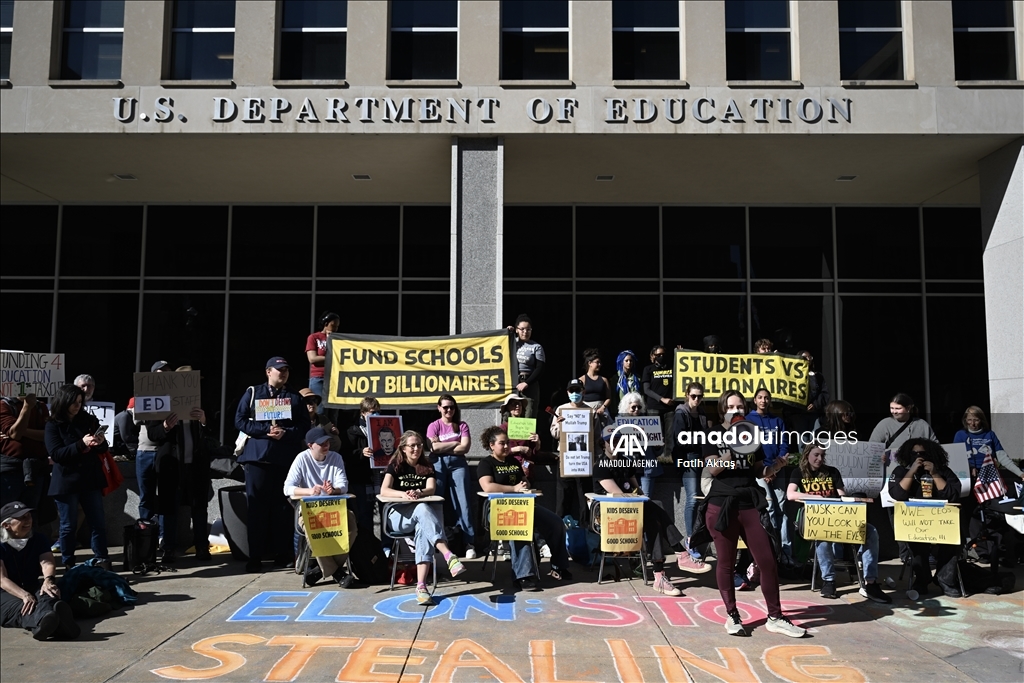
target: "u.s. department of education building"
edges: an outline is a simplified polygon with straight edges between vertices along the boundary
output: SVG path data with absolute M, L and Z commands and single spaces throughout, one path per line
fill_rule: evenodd
M 161 359 L 202 369 L 205 404 L 229 415 L 270 354 L 295 358 L 295 383 L 305 382 L 303 344 L 320 310 L 340 312 L 344 331 L 411 336 L 494 329 L 526 311 L 549 359 L 541 389 L 546 397 L 580 374 L 583 348 L 600 347 L 608 373 L 618 351 L 632 347 L 644 365 L 654 343 L 700 349 L 705 335 L 717 334 L 727 352 L 748 352 L 764 336 L 784 350 L 810 349 L 834 392 L 865 413 L 883 413 L 895 391 L 909 392 L 947 441 L 967 404 L 1019 415 L 1024 405 L 1022 305 L 1024 254 L 1024 2 L 786 2 L 562 2 L 42 1 L 3 1 L 0 112 L 3 348 L 66 352 L 69 371 L 97 376 L 100 398 L 125 403 L 133 372 Z M 996 429 L 1019 454 L 1022 438 Z

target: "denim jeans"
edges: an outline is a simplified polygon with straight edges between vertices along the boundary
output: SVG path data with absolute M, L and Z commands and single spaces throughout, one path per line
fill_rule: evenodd
M 433 503 L 411 503 L 394 505 L 390 508 L 388 514 L 388 524 L 390 529 L 397 534 L 406 535 L 412 533 L 414 538 L 416 563 L 421 564 L 431 562 L 436 551 L 436 544 L 441 541 L 446 541 L 441 515 L 441 508 L 439 504 Z
M 445 498 L 452 504 L 458 521 L 458 525 L 462 528 L 467 549 L 475 546 L 475 537 L 470 486 L 470 471 L 465 457 L 461 455 L 447 455 L 443 454 L 437 456 L 434 465 L 436 476 L 436 494 Z
M 860 546 L 858 551 L 862 556 L 862 561 L 865 581 L 870 583 L 876 581 L 878 576 L 879 539 L 877 531 L 873 525 L 867 523 L 866 534 L 866 542 Z M 823 581 L 834 581 L 835 577 L 834 566 L 834 559 L 843 555 L 843 544 L 824 542 L 819 541 L 816 546 L 817 559 Z
M 324 377 L 309 377 L 309 389 L 313 391 L 316 395 L 321 397 L 321 401 L 316 410 L 317 414 L 322 415 L 325 409 L 326 397 L 323 396 L 324 381 Z
M 786 517 L 783 506 L 786 500 L 786 491 L 787 483 L 781 475 L 767 483 L 758 477 L 757 482 L 766 493 L 770 518 L 773 526 L 780 535 L 782 555 L 780 561 L 792 565 L 792 548 L 789 533 L 789 521 Z
M 695 520 L 695 513 L 697 502 L 696 497 L 699 493 L 701 472 L 699 470 L 689 469 L 684 469 L 682 475 L 682 482 L 685 495 L 685 499 L 683 508 L 685 531 L 687 542 L 692 533 Z
M 91 530 L 91 547 L 96 558 L 108 559 L 108 553 L 105 530 L 105 520 L 102 495 L 99 489 L 54 496 L 59 516 L 59 540 L 63 562 L 66 566 L 73 562 L 76 546 L 76 535 L 78 519 L 78 506 L 81 505 L 84 511 L 87 523 Z

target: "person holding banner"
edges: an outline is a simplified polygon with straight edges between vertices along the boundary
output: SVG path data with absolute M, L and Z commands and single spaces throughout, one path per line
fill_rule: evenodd
M 898 464 L 893 471 L 888 482 L 888 491 L 893 500 L 906 502 L 912 499 L 929 499 L 957 502 L 960 496 L 961 485 L 958 477 L 948 466 L 948 456 L 939 444 L 927 438 L 914 438 L 905 441 L 898 451 L 896 457 Z M 933 579 L 929 562 L 929 553 L 936 558 L 936 581 L 947 597 L 963 597 L 960 588 L 942 577 L 952 575 L 955 581 L 956 564 L 960 549 L 959 545 L 919 543 L 906 543 L 913 556 L 914 588 L 920 595 L 927 595 L 929 586 Z
M 427 575 L 435 550 L 441 552 L 453 578 L 465 571 L 465 567 L 448 547 L 443 525 L 440 505 L 432 503 L 411 503 L 392 506 L 387 520 L 397 533 L 413 532 L 417 567 L 416 597 L 420 605 L 431 605 L 431 597 L 426 585 Z M 409 430 L 402 434 L 398 448 L 385 472 L 380 495 L 386 498 L 415 500 L 435 495 L 436 487 L 436 476 L 434 468 L 424 454 L 424 441 L 418 432 Z
M 451 395 L 444 394 L 438 399 L 437 406 L 441 417 L 428 425 L 426 436 L 431 441 L 431 458 L 437 475 L 438 495 L 445 497 L 451 502 L 462 529 L 466 552 L 466 559 L 476 558 L 472 500 L 469 484 L 469 472 L 465 454 L 469 452 L 471 443 L 468 425 L 462 421 L 457 403 Z
M 540 399 L 538 380 L 543 371 L 546 360 L 544 349 L 540 344 L 532 340 L 532 322 L 526 314 L 520 314 L 516 320 L 515 326 L 508 328 L 516 333 L 515 352 L 518 365 L 518 382 L 515 386 L 517 392 L 527 397 L 528 403 L 525 417 L 536 417 Z
M 812 442 L 802 449 L 798 468 L 794 469 L 788 483 L 787 498 L 792 501 L 805 500 L 816 500 L 822 498 L 837 499 L 845 495 L 843 479 L 839 470 L 825 464 L 826 449 Z M 889 604 L 893 601 L 882 590 L 878 583 L 879 538 L 876 528 L 867 523 L 865 543 L 859 547 L 863 565 L 865 585 L 858 589 L 861 595 L 875 602 Z M 841 554 L 843 544 L 818 541 L 815 549 L 823 583 L 820 594 L 822 598 L 836 599 L 834 562 L 837 551 Z
M 647 401 L 648 414 L 661 416 L 663 432 L 668 433 L 672 428 L 673 412 L 675 408 L 672 383 L 673 371 L 664 346 L 659 344 L 652 348 L 650 354 L 651 364 L 644 369 L 642 377 L 642 388 Z
M 322 330 L 313 333 L 308 336 L 305 348 L 306 355 L 310 363 L 309 372 L 309 389 L 323 400 L 324 377 L 325 365 L 328 345 L 327 340 L 328 335 L 337 332 L 340 324 L 340 315 L 330 311 L 324 311 L 318 319 L 318 325 Z M 324 410 L 321 402 L 316 407 L 317 414 L 323 414 Z
M 481 442 L 489 455 L 480 461 L 477 472 L 480 488 L 485 493 L 528 493 L 530 489 L 524 470 L 517 460 L 511 456 L 511 448 L 507 433 L 503 428 L 494 426 L 486 429 L 481 436 Z M 555 513 L 539 505 L 534 505 L 534 534 L 540 536 L 552 551 L 550 577 L 560 581 L 571 580 L 572 576 L 568 569 L 569 560 L 565 538 L 565 524 Z M 534 557 L 530 547 L 532 540 L 526 541 L 510 541 L 514 582 L 517 590 L 536 588 L 536 578 L 539 574 L 539 567 L 534 566 Z M 489 501 L 487 501 L 484 515 L 489 514 Z
M 308 447 L 297 455 L 292 463 L 285 480 L 283 490 L 285 497 L 292 498 L 327 496 L 338 496 L 348 492 L 349 486 L 345 465 L 341 455 L 331 450 L 331 436 L 321 427 L 313 427 L 304 436 Z M 313 573 L 306 568 L 306 584 L 314 585 L 324 576 L 331 576 L 341 588 L 349 588 L 353 579 L 352 575 L 345 571 L 347 555 L 315 557 L 318 567 Z M 355 515 L 348 509 L 347 518 L 350 548 L 358 532 Z M 305 529 L 308 541 L 309 529 Z

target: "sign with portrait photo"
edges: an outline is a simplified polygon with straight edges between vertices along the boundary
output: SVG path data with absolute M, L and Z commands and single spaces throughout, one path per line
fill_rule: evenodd
M 402 416 L 389 416 L 371 415 L 366 418 L 369 436 L 368 443 L 373 453 L 370 464 L 372 469 L 386 469 L 389 464 L 394 453 L 398 447 L 399 440 L 403 432 Z

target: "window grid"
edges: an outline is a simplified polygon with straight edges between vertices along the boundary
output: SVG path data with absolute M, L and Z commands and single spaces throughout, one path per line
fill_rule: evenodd
M 71 26 L 65 25 L 73 20 L 71 2 L 66 2 L 63 8 L 65 14 L 62 29 L 61 52 L 61 69 L 60 78 L 70 80 L 90 80 L 120 77 L 121 61 L 121 51 L 123 47 L 123 13 L 121 17 L 122 26 Z M 90 44 L 84 36 L 94 36 L 93 40 L 107 36 L 112 38 L 116 36 L 119 43 L 116 47 L 116 69 L 112 68 L 104 72 L 104 62 L 115 62 L 112 44 L 105 51 L 101 43 Z M 95 6 L 98 2 L 89 3 L 82 1 L 77 7 L 89 4 Z M 97 63 L 90 65 L 91 58 L 95 58 Z M 72 64 L 72 60 L 81 61 L 76 65 Z

